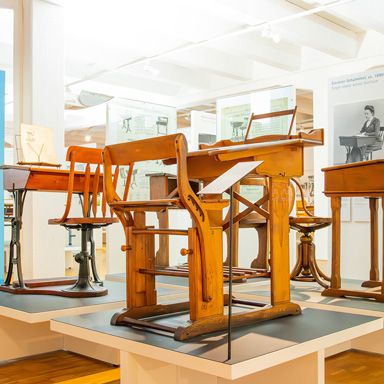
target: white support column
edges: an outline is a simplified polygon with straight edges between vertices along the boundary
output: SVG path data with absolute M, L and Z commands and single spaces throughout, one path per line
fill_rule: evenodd
M 314 122 L 313 126 L 317 128 L 324 128 L 325 144 L 326 145 L 314 147 L 314 181 L 315 185 L 314 189 L 315 199 L 315 215 L 328 217 L 330 215 L 329 202 L 327 197 L 323 194 L 324 188 L 324 176 L 321 168 L 326 167 L 329 160 L 329 151 L 328 144 L 329 134 L 328 129 L 329 125 L 328 116 L 328 82 L 322 77 L 315 87 L 313 87 L 313 110 Z M 328 255 L 331 255 L 330 240 L 330 230 L 324 229 L 316 232 L 316 257 L 319 259 L 328 259 Z
M 18 104 L 15 130 L 17 134 L 20 122 L 46 126 L 53 129 L 58 159 L 61 164 L 64 159 L 64 32 L 63 8 L 45 0 L 19 0 L 19 30 L 17 43 L 19 60 L 18 87 L 16 103 Z M 25 203 L 23 218 L 22 249 L 24 277 L 29 278 L 52 277 L 63 276 L 65 271 L 64 251 L 66 231 L 61 226 L 48 226 L 48 219 L 60 217 L 64 209 L 64 194 L 44 193 L 29 193 Z

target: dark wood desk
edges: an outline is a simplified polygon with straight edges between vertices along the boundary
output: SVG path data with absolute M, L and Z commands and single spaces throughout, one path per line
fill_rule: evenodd
M 384 160 L 373 160 L 369 161 L 331 167 L 323 169 L 325 180 L 325 195 L 331 198 L 332 218 L 332 266 L 331 283 L 329 288 L 324 290 L 322 294 L 326 296 L 340 297 L 341 296 L 350 296 L 368 298 L 373 298 L 379 301 L 384 301 L 384 279 L 379 280 L 378 253 L 378 200 L 382 199 L 382 206 L 384 211 Z M 370 254 L 371 264 L 369 280 L 365 281 L 361 286 L 368 287 L 380 287 L 380 292 L 370 291 L 363 291 L 346 290 L 341 288 L 340 261 L 341 215 L 341 197 L 369 197 L 371 234 L 371 247 Z
M 357 135 L 352 136 L 339 136 L 340 145 L 346 147 L 346 163 L 352 163 L 364 160 L 367 146 L 374 145 L 376 141 L 376 137 L 371 136 Z
M 13 293 L 17 293 L 17 289 L 23 290 L 27 287 L 37 286 L 33 283 L 24 281 L 23 277 L 21 259 L 22 256 L 21 249 L 20 237 L 22 226 L 23 207 L 27 191 L 52 192 L 67 192 L 68 188 L 69 170 L 63 170 L 52 168 L 24 166 L 10 165 L 4 165 L 0 167 L 3 172 L 4 178 L 4 189 L 12 193 L 14 200 L 14 215 L 11 221 L 12 233 L 11 248 L 8 272 L 4 284 L 0 288 L 0 290 L 6 290 L 9 288 Z M 80 187 L 84 182 L 84 177 L 85 173 L 80 171 L 75 173 L 74 186 L 74 193 L 82 191 Z M 56 285 L 60 283 L 71 284 L 75 283 L 76 279 L 70 278 L 70 279 L 51 280 L 46 284 Z M 12 288 L 11 281 L 14 265 L 16 265 L 18 278 L 17 283 L 14 283 Z M 99 192 L 103 190 L 103 180 L 100 176 Z M 36 284 L 41 285 L 46 282 L 40 281 Z M 96 267 L 92 263 L 92 268 Z M 92 181 L 93 175 L 90 176 Z

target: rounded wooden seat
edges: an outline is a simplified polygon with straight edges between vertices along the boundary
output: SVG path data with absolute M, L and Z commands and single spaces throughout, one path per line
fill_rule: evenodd
M 140 211 L 160 211 L 166 208 L 185 208 L 181 200 L 182 199 L 174 198 L 172 199 L 162 199 L 142 201 L 121 201 L 109 203 L 110 208 L 117 210 Z M 205 209 L 209 210 L 214 209 L 222 209 L 229 205 L 229 200 L 222 199 L 218 200 L 200 200 L 203 205 Z
M 121 201 L 109 203 L 109 206 L 113 209 L 118 210 L 141 211 L 155 211 L 162 210 L 166 208 L 177 207 L 182 207 L 182 203 L 180 199 L 175 198 L 173 199 L 162 199 L 142 201 Z
M 315 231 L 326 227 L 330 225 L 332 220 L 330 218 L 311 216 L 309 217 L 290 217 L 289 222 L 290 227 L 293 229 L 305 234 L 308 234 Z
M 266 218 L 259 214 L 255 213 L 254 214 L 250 214 L 244 218 L 239 221 L 239 227 L 242 228 L 255 228 L 262 225 L 266 225 L 267 221 Z
M 296 230 L 301 234 L 300 241 L 298 245 L 297 258 L 296 264 L 291 273 L 291 280 L 310 282 L 316 282 L 327 289 L 330 278 L 323 273 L 316 262 L 315 251 L 315 244 L 313 244 L 313 233 L 317 230 L 330 226 L 332 221 L 330 218 L 311 216 L 307 216 L 305 217 L 289 217 L 289 224 L 292 229 Z

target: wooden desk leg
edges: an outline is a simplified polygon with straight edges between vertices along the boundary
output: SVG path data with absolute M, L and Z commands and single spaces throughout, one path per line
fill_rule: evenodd
M 169 267 L 169 235 L 159 235 L 159 247 L 156 253 L 156 265 L 163 267 Z M 165 210 L 158 212 L 157 215 L 158 220 L 160 229 L 169 229 L 169 216 L 168 209 Z
M 341 223 L 341 197 L 331 197 L 332 221 L 332 262 L 331 283 L 330 287 L 333 289 L 339 289 L 341 286 L 340 263 L 340 245 Z
M 169 185 L 170 181 L 168 175 L 160 176 L 150 176 L 150 199 L 166 199 L 169 193 Z M 156 265 L 163 267 L 169 267 L 169 235 L 159 235 L 159 245 L 158 249 L 156 253 Z M 157 213 L 159 228 L 164 229 L 169 229 L 169 218 L 168 209 L 166 209 Z
M 239 266 L 238 262 L 239 240 L 239 224 L 238 222 L 234 224 L 233 225 L 233 264 L 234 268 Z M 229 227 L 226 231 L 227 247 L 227 254 L 226 258 L 224 262 L 224 265 L 228 266 L 229 264 Z M 233 217 L 235 217 L 239 212 L 239 201 L 236 199 L 234 199 L 233 204 Z M 234 187 L 234 192 L 240 193 L 240 183 L 236 183 Z M 226 219 L 229 218 L 229 211 L 226 218 Z
M 24 201 L 26 193 L 26 190 L 16 190 L 13 192 L 14 198 L 14 217 L 12 221 L 11 229 L 12 231 L 10 247 L 10 252 L 9 265 L 7 275 L 3 285 L 6 286 L 10 286 L 11 284 L 12 276 L 16 282 L 16 279 L 13 275 L 13 266 L 16 265 L 17 273 L 17 278 L 18 288 L 24 289 L 25 287 L 22 270 L 21 255 L 21 241 L 22 216 Z
M 156 305 L 157 297 L 156 298 L 155 279 L 155 275 L 146 275 L 139 272 L 141 268 L 154 270 L 155 259 L 154 261 L 154 235 L 140 234 L 132 234 L 132 228 L 128 228 L 129 234 L 129 242 L 127 245 L 132 247 L 128 250 L 126 259 L 127 267 L 126 277 L 127 279 L 127 307 L 130 309 L 138 307 Z M 134 218 L 135 226 L 139 228 L 145 227 L 146 221 L 145 212 L 134 212 Z
M 223 291 L 222 242 L 222 229 L 218 227 L 212 228 L 208 236 L 211 238 L 207 241 L 211 241 L 216 245 L 213 249 L 214 253 L 210 255 L 208 262 L 213 266 L 211 270 L 216 271 L 216 275 L 212 276 L 212 280 L 214 295 L 211 301 L 207 303 L 202 300 L 202 273 L 200 248 L 201 246 L 197 230 L 194 226 L 188 230 L 188 240 L 189 248 L 193 251 L 188 255 L 189 273 L 189 289 L 190 319 L 193 321 L 200 320 L 206 317 L 223 315 L 224 302 Z
M 381 282 L 379 280 L 378 252 L 378 198 L 371 197 L 369 198 L 370 212 L 370 245 L 371 249 L 370 256 L 370 263 L 371 263 L 369 280 L 362 283 L 362 287 L 374 287 L 381 286 Z
M 271 261 L 271 303 L 273 306 L 290 302 L 290 276 L 289 253 L 289 222 L 288 193 L 289 179 L 284 177 L 276 176 L 270 178 L 270 202 L 269 206 L 270 212 L 270 225 Z

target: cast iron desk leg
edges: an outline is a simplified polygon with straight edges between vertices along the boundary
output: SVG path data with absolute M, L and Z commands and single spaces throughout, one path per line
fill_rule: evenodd
M 26 190 L 18 189 L 13 191 L 14 203 L 14 217 L 11 223 L 11 232 L 10 251 L 9 266 L 7 276 L 4 283 L 5 286 L 10 286 L 13 272 L 13 267 L 15 264 L 17 269 L 18 285 L 19 288 L 24 288 L 24 284 L 21 261 L 21 246 L 20 239 L 22 224 L 22 216 L 24 201 L 26 193 Z

